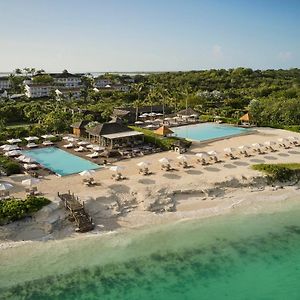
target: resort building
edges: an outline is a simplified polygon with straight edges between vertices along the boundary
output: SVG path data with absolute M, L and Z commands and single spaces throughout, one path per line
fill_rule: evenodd
M 7 76 L 2 76 L 4 77 L 0 77 L 0 90 L 6 90 L 10 88 L 10 84 L 9 77 Z
M 59 98 L 68 99 L 79 99 L 81 95 L 81 88 L 76 87 L 78 88 L 71 87 L 73 88 L 67 87 L 59 87 L 56 89 L 56 93 Z
M 100 88 L 104 88 L 109 85 L 112 85 L 112 81 L 110 79 L 102 78 L 96 78 L 95 81 L 95 87 Z
M 38 98 L 49 97 L 51 92 L 54 88 L 52 85 L 48 84 L 36 84 L 28 83 L 26 84 L 25 85 L 25 95 L 29 98 Z
M 78 88 L 82 86 L 82 84 L 81 75 L 77 74 L 72 74 L 67 72 L 64 72 L 60 73 L 52 73 L 48 74 L 54 79 L 54 85 L 63 86 L 67 88 Z
M 96 125 L 95 127 L 86 129 L 89 139 L 90 140 L 102 146 L 107 147 L 112 149 L 114 148 L 118 148 L 122 146 L 127 146 L 125 145 L 131 146 L 135 144 L 144 140 L 144 134 L 141 132 L 135 131 L 128 127 L 117 122 L 107 122 L 109 123 L 104 123 Z
M 130 87 L 128 85 L 120 84 L 115 84 L 114 86 L 113 84 L 113 89 L 117 91 L 128 92 L 130 91 Z
M 86 126 L 88 125 L 89 121 L 85 121 L 83 120 L 78 122 L 77 122 L 71 125 L 71 126 L 73 129 L 73 134 L 78 137 L 85 136 L 86 136 Z

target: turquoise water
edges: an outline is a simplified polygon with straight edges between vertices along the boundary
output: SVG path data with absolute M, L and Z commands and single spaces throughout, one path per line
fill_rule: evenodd
M 199 124 L 183 126 L 179 127 L 172 127 L 172 131 L 179 137 L 190 139 L 192 140 L 203 141 L 220 138 L 233 136 L 236 135 L 244 134 L 250 131 L 250 129 L 220 124 L 204 123 L 203 124 Z
M 81 172 L 82 171 L 87 170 L 96 169 L 100 168 L 100 166 L 87 160 L 86 160 L 62 150 L 55 147 L 48 147 L 46 148 L 36 149 L 32 150 L 22 151 L 22 155 L 23 154 L 30 157 L 36 160 L 40 164 L 54 172 L 59 175 L 63 176 Z
M 155 227 L 147 230 L 137 230 L 127 233 L 110 234 L 99 237 L 84 238 L 77 240 L 57 241 L 24 246 L 0 251 L 0 298 L 9 300 L 28 299 L 62 299 L 66 300 L 85 299 L 200 299 L 206 300 L 210 299 L 279 300 L 287 299 L 292 300 L 300 299 L 300 206 L 288 211 L 277 213 L 246 216 L 234 215 L 227 217 L 220 217 L 198 221 L 188 221 L 166 226 Z

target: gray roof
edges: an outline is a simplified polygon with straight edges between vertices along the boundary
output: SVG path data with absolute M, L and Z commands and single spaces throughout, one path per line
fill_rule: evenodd
M 73 128 L 81 129 L 85 128 L 85 126 L 90 122 L 88 121 L 81 120 L 81 121 L 76 122 L 70 126 Z
M 182 110 L 178 112 L 177 111 L 177 115 L 189 115 L 198 114 L 197 112 L 190 108 L 188 108 L 183 110 Z
M 87 132 L 95 136 L 99 136 L 117 133 L 124 132 L 133 131 L 133 130 L 126 126 L 119 123 L 103 123 L 101 124 L 95 126 L 95 127 L 87 129 Z

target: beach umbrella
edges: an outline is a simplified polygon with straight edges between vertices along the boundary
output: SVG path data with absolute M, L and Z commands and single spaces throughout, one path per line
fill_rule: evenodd
M 67 140 L 71 137 L 68 136 L 65 136 L 61 139 L 66 140 Z
M 83 146 L 83 145 L 87 145 L 90 143 L 86 141 L 81 141 L 76 144 Z
M 156 113 L 152 112 L 148 114 L 150 117 L 156 116 Z
M 217 156 L 218 154 L 216 151 L 212 150 L 213 151 L 209 151 L 206 153 L 210 156 Z
M 95 92 L 99 92 L 99 89 L 95 88 L 93 88 L 94 93 Z
M 94 170 L 85 170 L 81 172 L 80 171 L 79 175 L 88 177 L 92 177 L 95 172 Z
M 16 138 L 18 139 L 10 139 L 6 141 L 11 144 L 19 143 L 23 140 Z
M 6 152 L 5 155 L 11 157 L 17 156 L 21 155 L 21 151 L 19 150 L 11 150 L 13 151 Z
M 117 172 L 119 172 L 125 169 L 125 167 L 121 166 L 111 166 L 110 169 L 110 171 Z
M 39 146 L 35 143 L 29 143 L 25 146 L 28 148 L 33 148 Z
M 187 159 L 187 156 L 183 155 L 181 155 L 177 157 L 177 159 L 183 161 L 187 161 L 188 157 Z
M 10 189 L 13 188 L 13 185 L 9 183 L 0 183 L 0 189 L 1 191 L 5 191 Z
M 200 115 L 196 114 L 193 114 L 189 116 L 192 117 L 196 118 Z
M 252 146 L 256 149 L 262 148 L 264 146 L 262 144 L 258 143 L 253 143 Z
M 169 121 L 173 119 L 169 117 L 165 117 L 167 118 L 164 118 L 164 120 Z
M 242 151 L 249 150 L 250 148 L 250 147 L 246 145 L 241 145 L 243 146 L 239 146 L 238 149 Z
M 267 146 L 270 146 L 275 145 L 277 144 L 273 141 L 266 141 L 263 143 Z
M 140 125 L 144 123 L 143 121 L 136 121 L 135 123 L 136 125 Z
M 30 137 L 26 137 L 25 140 L 29 141 L 27 142 L 39 140 L 39 138 L 35 136 L 28 136 Z
M 228 147 L 224 149 L 224 152 L 229 153 L 231 153 L 235 151 L 235 149 L 230 147 Z
M 160 123 L 164 120 L 160 119 L 156 119 L 152 122 L 159 123 Z
M 51 145 L 53 145 L 53 142 L 46 140 L 45 141 L 44 140 L 42 144 L 46 146 Z
M 196 153 L 196 156 L 201 159 L 205 159 L 209 158 L 209 155 L 207 153 L 203 152 L 204 153 Z
M 86 148 L 90 149 L 94 149 L 92 148 L 96 146 L 96 145 L 89 144 L 91 145 L 87 145 Z
M 137 166 L 143 168 L 147 168 L 149 166 L 149 162 L 142 161 L 142 162 L 137 163 Z
M 22 161 L 23 161 L 24 158 L 25 160 L 26 156 L 24 155 L 22 155 L 18 157 L 17 160 Z
M 163 116 L 163 114 L 161 113 L 156 113 L 156 116 Z
M 164 165 L 165 164 L 169 164 L 170 163 L 168 159 L 164 157 L 164 158 L 159 159 L 158 161 L 162 164 Z
M 27 186 L 32 186 L 37 184 L 41 181 L 39 179 L 35 178 L 30 178 L 28 179 L 22 180 L 22 185 Z
M 141 117 L 148 117 L 150 115 L 148 113 L 144 113 L 139 116 Z
M 7 144 L 3 144 L 5 145 L 1 145 L 0 148 L 3 149 L 6 147 L 11 146 Z
M 19 147 L 16 145 L 7 145 L 1 149 L 5 150 L 3 151 L 8 151 L 19 150 Z
M 22 162 L 27 163 L 33 163 L 36 161 L 32 158 L 30 157 L 26 157 L 22 159 Z
M 149 116 L 147 115 L 140 115 L 139 118 L 147 118 Z
M 288 141 L 286 138 L 280 138 L 277 140 L 281 143 L 284 143 Z
M 186 119 L 190 117 L 189 115 L 182 115 L 181 117 Z
M 151 120 L 146 120 L 145 123 L 153 123 L 153 121 Z
M 55 136 L 51 134 L 48 134 L 40 136 L 44 139 L 50 139 L 55 137 Z
M 298 137 L 291 136 L 290 135 L 287 139 L 291 141 L 298 141 Z

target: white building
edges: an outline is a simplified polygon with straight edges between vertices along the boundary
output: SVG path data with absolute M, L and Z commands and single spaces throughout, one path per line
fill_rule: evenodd
M 40 84 L 25 84 L 25 95 L 29 98 L 36 98 L 49 97 L 51 92 L 52 89 L 53 91 L 53 87 L 52 85 Z
M 10 82 L 8 77 L 6 76 L 2 76 L 4 77 L 0 77 L 0 90 L 6 90 L 10 88 Z
M 72 99 L 79 99 L 81 96 L 81 90 L 80 88 L 76 88 L 72 87 L 73 88 L 62 87 L 58 87 L 55 91 L 57 98 L 62 99 L 67 99 L 65 100 Z
M 95 81 L 95 87 L 100 88 L 104 88 L 108 85 L 112 85 L 112 81 L 110 79 L 100 78 L 96 78 Z
M 69 88 L 77 88 L 82 86 L 82 84 L 81 75 L 79 75 L 68 73 L 50 73 L 50 75 L 54 80 L 54 85 L 58 85 L 63 86 Z

